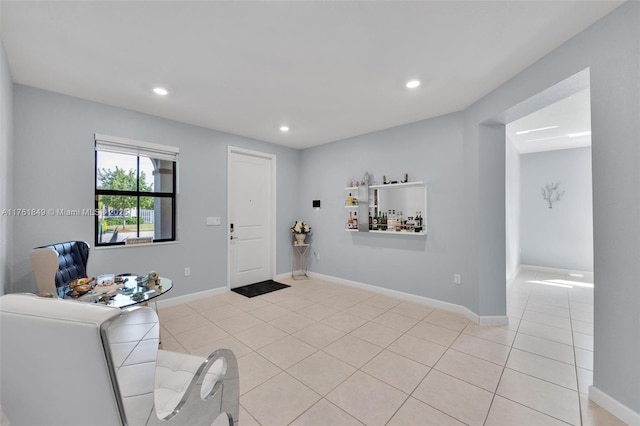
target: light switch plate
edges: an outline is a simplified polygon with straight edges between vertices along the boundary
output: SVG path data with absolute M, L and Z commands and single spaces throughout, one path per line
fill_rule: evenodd
M 220 217 L 208 217 L 207 216 L 206 221 L 207 226 L 219 226 L 221 222 L 220 221 Z

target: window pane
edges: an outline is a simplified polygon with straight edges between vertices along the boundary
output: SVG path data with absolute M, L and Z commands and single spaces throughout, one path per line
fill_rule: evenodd
M 153 238 L 154 240 L 175 241 L 174 207 L 175 201 L 175 187 L 174 183 L 176 164 L 174 160 L 165 160 L 132 154 L 115 153 L 103 151 L 96 151 L 96 191 L 99 215 L 96 230 L 96 245 L 122 244 L 129 238 Z M 156 197 L 153 193 L 171 194 L 171 197 Z M 126 191 L 128 195 L 116 195 Z
M 137 157 L 134 155 L 97 151 L 96 187 L 99 189 L 108 189 L 133 191 L 137 190 Z
M 171 198 L 157 197 L 141 197 L 141 199 L 153 199 L 153 228 L 152 226 L 154 240 L 170 239 L 174 240 L 173 229 L 173 211 L 172 200 Z M 148 220 L 146 216 L 143 216 L 146 224 Z
M 140 192 L 173 192 L 173 178 L 174 162 L 172 161 L 156 159 L 145 157 L 140 157 Z
M 98 244 L 104 244 L 121 242 L 130 236 L 137 236 L 138 230 L 138 226 L 136 218 L 137 206 L 137 197 L 129 196 L 100 195 L 98 201 L 99 216 L 98 217 Z

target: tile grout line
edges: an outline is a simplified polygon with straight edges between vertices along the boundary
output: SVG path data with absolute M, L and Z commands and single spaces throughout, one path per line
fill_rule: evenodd
M 281 329 L 270 322 L 284 316 L 293 313 L 304 316 L 314 322 L 309 327 L 316 324 L 323 325 L 337 331 L 343 333 L 343 337 L 349 335 L 376 346 L 381 349 L 370 359 L 361 366 L 356 368 L 351 374 L 342 380 L 326 393 L 327 395 L 332 392 L 352 377 L 358 372 L 360 372 L 406 395 L 405 399 L 395 410 L 387 422 L 388 423 L 406 404 L 409 398 L 416 398 L 412 395 L 434 370 L 440 373 L 461 381 L 482 390 L 486 389 L 464 380 L 448 374 L 437 369 L 436 366 L 450 349 L 486 362 L 499 366 L 502 370 L 495 389 L 492 396 L 483 424 L 487 422 L 490 413 L 493 406 L 498 389 L 514 347 L 515 340 L 519 334 L 527 335 L 529 334 L 520 332 L 521 322 L 530 303 L 534 288 L 532 285 L 527 294 L 527 299 L 525 303 L 525 309 L 520 317 L 516 330 L 503 329 L 509 331 L 514 331 L 514 337 L 508 346 L 493 340 L 471 334 L 465 331 L 470 323 L 468 323 L 462 330 L 458 330 L 443 326 L 429 321 L 425 321 L 432 313 L 440 310 L 431 308 L 431 312 L 418 320 L 415 318 L 392 310 L 403 302 L 401 301 L 392 306 L 383 308 L 381 306 L 367 303 L 365 303 L 377 295 L 368 296 L 351 305 L 338 308 L 323 304 L 322 302 L 338 295 L 335 294 L 313 301 L 297 295 L 294 296 L 307 300 L 311 305 L 317 305 L 338 311 L 320 320 L 313 318 L 307 317 L 299 311 L 294 311 L 279 305 L 279 301 L 262 300 L 269 304 L 262 307 L 248 310 L 244 307 L 237 306 L 233 303 L 228 301 L 225 303 L 237 307 L 245 313 L 259 320 L 262 324 L 266 324 L 284 333 L 284 336 L 272 342 L 257 349 L 249 348 L 251 351 L 245 355 L 253 353 L 264 358 L 267 362 L 273 363 L 259 353 L 261 349 L 288 337 L 292 337 L 299 340 L 308 345 L 308 343 L 293 335 L 293 334 L 305 329 L 305 327 L 292 333 Z M 426 374 L 412 390 L 408 393 L 383 380 L 371 375 L 362 369 L 384 351 L 388 351 L 401 357 L 405 358 L 429 368 Z M 408 358 L 389 349 L 388 348 L 404 336 L 409 336 L 445 347 L 443 352 L 434 363 L 432 367 Z M 509 348 L 504 365 L 479 357 L 475 355 L 457 350 L 452 347 L 455 343 L 462 335 L 473 337 L 491 343 L 500 345 Z M 345 362 L 324 351 L 327 345 L 323 348 L 319 348 L 314 345 L 309 345 L 315 349 L 312 353 L 295 362 L 295 363 L 284 370 L 275 364 L 279 371 L 276 375 L 260 383 L 245 393 L 249 392 L 260 386 L 272 378 L 284 372 L 302 385 L 321 397 L 317 401 L 297 416 L 293 421 L 299 418 L 305 414 L 320 401 L 324 400 L 344 413 L 360 421 L 350 413 L 335 404 L 319 393 L 291 375 L 288 370 L 294 366 L 306 360 L 310 357 L 319 352 L 343 362 Z M 361 338 L 352 334 L 355 331 L 371 323 L 383 327 L 385 327 L 400 333 L 400 335 L 393 339 L 385 346 L 381 346 L 368 340 Z M 446 346 L 432 340 L 407 333 L 422 322 L 434 326 L 443 328 L 457 333 L 456 337 Z M 323 322 L 325 320 L 339 313 L 343 313 L 354 316 L 367 322 L 347 332 L 346 332 Z M 389 312 L 391 312 L 409 319 L 418 321 L 407 330 L 398 329 L 376 321 L 374 321 Z M 571 345 L 551 340 L 533 335 L 529 335 L 554 343 L 573 347 L 572 348 L 574 364 L 574 369 L 576 377 L 577 393 L 579 398 L 580 422 L 582 423 L 582 415 L 578 377 L 578 369 L 574 336 L 573 323 L 571 304 L 569 304 L 569 322 L 572 328 L 568 330 L 571 334 Z M 270 306 L 277 306 L 289 312 L 282 315 L 266 321 L 252 314 L 253 311 L 264 308 Z M 347 311 L 352 308 L 361 304 L 366 305 L 381 311 L 371 318 L 367 317 L 365 318 Z M 525 350 L 519 349 L 525 352 L 567 365 L 572 365 L 559 360 L 530 352 Z M 574 390 L 526 373 L 518 372 L 537 379 L 570 390 Z M 524 406 L 530 409 L 555 419 L 555 417 L 549 414 L 527 406 L 516 401 L 512 401 L 513 403 Z M 454 416 L 438 409 L 429 404 L 419 399 L 417 400 L 449 417 L 456 419 Z M 566 328 L 559 327 L 552 325 L 530 321 L 544 326 L 566 330 Z M 165 328 L 168 335 L 173 338 L 176 344 L 182 347 L 182 344 Z M 203 316 L 204 319 L 215 326 L 215 322 Z M 244 406 L 242 406 L 249 416 L 254 417 Z M 223 329 L 227 335 L 236 338 L 234 335 Z M 540 312 L 540 314 L 553 316 L 553 315 Z M 194 311 L 194 308 L 187 306 L 190 310 Z M 568 297 L 568 289 L 564 292 Z M 510 399 L 502 396 L 500 397 L 511 401 Z M 261 324 L 246 329 L 249 330 Z M 238 341 L 246 346 L 243 341 Z M 200 314 L 199 310 L 194 312 Z M 353 365 L 345 363 L 353 367 Z M 257 419 L 253 419 L 259 423 Z
M 515 335 L 509 347 L 509 351 L 505 360 L 505 363 L 502 369 L 498 383 L 494 392 L 486 414 L 483 423 L 484 426 L 488 419 L 495 400 L 496 395 L 498 395 L 498 390 L 508 363 L 514 343 L 518 333 L 522 321 L 522 317 L 521 315 L 518 325 L 517 329 L 515 331 Z M 527 294 L 527 299 L 525 303 L 525 312 L 531 295 L 531 287 Z M 508 303 L 509 298 L 508 293 L 506 298 Z M 507 307 L 508 311 L 508 305 Z M 524 310 L 523 313 L 524 316 Z
M 569 317 L 571 328 L 572 350 L 574 358 L 574 364 L 575 362 L 574 371 L 575 371 L 578 401 L 578 409 L 579 413 L 580 425 L 583 425 L 584 422 L 582 412 L 582 402 L 580 396 L 580 384 L 579 380 L 578 371 L 575 342 L 573 330 L 572 314 L 571 309 L 571 305 L 569 302 Z M 569 288 L 566 292 L 568 293 Z

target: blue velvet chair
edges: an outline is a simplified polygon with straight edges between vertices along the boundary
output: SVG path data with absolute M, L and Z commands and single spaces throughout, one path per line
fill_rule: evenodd
M 35 248 L 34 252 L 40 249 L 49 249 L 57 253 L 58 259 L 58 268 L 55 274 L 55 285 L 57 295 L 62 298 L 67 290 L 70 282 L 79 278 L 87 278 L 87 266 L 90 248 L 88 243 L 81 241 L 67 241 L 69 242 L 57 243 Z M 34 263 L 34 257 L 32 252 L 32 270 L 36 271 L 37 267 Z M 39 289 L 44 287 L 38 282 Z M 35 279 L 39 280 L 37 274 Z

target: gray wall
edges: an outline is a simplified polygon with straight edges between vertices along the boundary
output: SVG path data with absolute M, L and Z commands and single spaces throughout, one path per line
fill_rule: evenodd
M 13 207 L 13 168 L 12 164 L 13 150 L 13 85 L 4 47 L 0 40 L 0 211 Z M 0 215 L 0 295 L 8 292 L 11 281 L 11 274 L 13 234 L 13 217 L 6 215 Z
M 504 271 L 505 238 L 495 231 L 504 219 L 504 206 L 495 205 L 492 185 L 504 175 L 504 169 L 490 169 L 491 159 L 481 152 L 491 148 L 500 135 L 488 135 L 479 130 L 482 123 L 489 122 L 507 123 L 535 110 L 521 110 L 518 106 L 536 94 L 588 68 L 591 87 L 595 303 L 594 344 L 594 386 L 635 411 L 640 413 L 640 370 L 636 361 L 640 358 L 640 287 L 637 280 L 640 273 L 640 144 L 640 33 L 640 2 L 626 2 L 610 14 L 541 59 L 465 111 L 464 149 L 466 232 L 468 242 L 466 277 L 484 298 L 478 297 L 477 312 L 482 315 L 503 309 L 490 301 L 503 299 L 504 282 L 494 281 L 490 270 Z M 481 270 L 482 262 L 490 268 Z
M 591 152 L 591 148 L 577 148 L 555 151 L 525 154 L 521 156 L 522 189 L 521 230 L 522 264 L 569 269 L 583 271 L 593 271 L 593 234 Z M 561 188 L 565 190 L 565 196 L 550 209 L 541 194 L 541 188 L 551 182 L 561 182 Z
M 608 17 L 594 25 L 583 41 L 593 47 L 588 54 L 591 64 L 593 193 L 595 308 L 594 337 L 594 385 L 640 414 L 640 369 L 637 364 L 640 357 L 640 287 L 637 280 L 640 275 L 640 131 L 640 30 L 640 2 L 627 2 Z
M 512 279 L 521 263 L 521 234 L 520 230 L 521 216 L 521 194 L 520 190 L 521 178 L 521 155 L 510 140 L 508 138 L 505 147 L 505 209 L 506 253 L 506 277 L 508 282 Z
M 290 223 L 296 218 L 298 185 L 298 150 L 244 138 L 23 86 L 14 85 L 15 149 L 15 205 L 23 207 L 77 209 L 92 208 L 94 193 L 94 132 L 175 146 L 179 146 L 177 232 L 179 243 L 141 247 L 92 249 L 88 267 L 90 276 L 110 272 L 146 272 L 157 269 L 162 274 L 174 278 L 175 284 L 170 297 L 221 287 L 227 285 L 227 241 L 226 162 L 228 145 L 275 154 L 277 158 L 277 274 L 290 271 Z M 77 239 L 94 243 L 94 217 L 21 217 L 15 219 L 13 291 L 35 289 L 35 282 L 29 267 L 28 255 L 31 248 L 48 243 Z M 205 226 L 206 216 L 221 216 L 222 226 Z M 184 277 L 184 266 L 191 266 L 191 276 Z
M 299 210 L 302 218 L 310 222 L 313 228 L 312 251 L 319 253 L 320 259 L 311 258 L 310 269 L 319 273 L 454 303 L 461 303 L 465 285 L 453 285 L 453 273 L 461 272 L 463 260 L 461 254 L 465 241 L 465 235 L 460 225 L 463 219 L 463 180 L 461 114 L 452 114 L 442 117 L 368 134 L 338 142 L 307 149 L 302 152 L 302 178 Z M 343 206 L 347 193 L 344 189 L 349 178 L 361 179 L 365 172 L 371 173 L 379 184 L 384 174 L 390 179 L 401 179 L 404 172 L 408 173 L 410 181 L 423 180 L 427 185 L 427 237 L 344 232 L 347 214 Z M 312 199 L 320 199 L 322 207 L 318 210 L 312 208 Z

